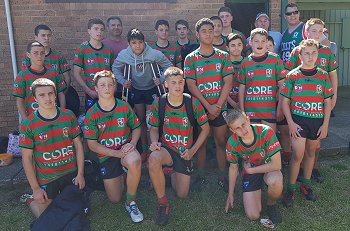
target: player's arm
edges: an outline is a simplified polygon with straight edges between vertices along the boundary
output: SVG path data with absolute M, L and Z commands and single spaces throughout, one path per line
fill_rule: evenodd
M 123 145 L 121 149 L 125 154 L 129 154 L 130 153 L 134 150 L 135 150 L 137 143 L 141 135 L 141 126 L 138 127 L 132 130 L 132 138 L 130 142 Z
M 23 148 L 21 149 L 22 153 L 22 161 L 24 170 L 28 181 L 32 190 L 33 190 L 33 194 L 34 200 L 35 200 L 40 203 L 44 203 L 48 199 L 45 191 L 41 189 L 36 177 L 35 171 L 33 163 L 33 150 L 31 149 Z
M 150 145 L 150 149 L 151 151 L 160 150 L 161 144 L 159 141 L 159 127 L 155 126 L 151 126 L 150 131 L 150 140 L 151 144 Z
M 21 116 L 22 120 L 27 117 L 27 113 L 25 107 L 25 101 L 24 99 L 20 97 L 16 97 L 16 105 L 19 112 Z
M 229 96 L 229 94 L 232 88 L 233 74 L 229 74 L 223 78 L 224 82 L 224 85 L 221 91 L 219 99 L 217 103 L 221 108 L 222 108 L 226 101 Z
M 58 99 L 60 103 L 60 107 L 62 108 L 66 108 L 66 100 L 64 92 L 59 92 L 58 95 Z
M 247 174 L 266 173 L 281 170 L 281 162 L 280 151 L 278 151 L 271 157 L 271 161 L 270 162 L 259 166 L 253 167 L 250 166 L 250 163 L 244 163 L 244 167 Z
M 280 98 L 282 98 L 280 103 L 282 104 L 282 110 L 285 117 L 287 121 L 290 135 L 294 138 L 300 137 L 299 130 L 300 132 L 301 127 L 293 121 L 292 116 L 290 110 L 290 99 L 286 97 L 281 95 L 282 97 Z
M 84 170 L 84 154 L 82 142 L 79 135 L 77 137 L 73 139 L 73 144 L 74 144 L 77 162 L 77 166 L 78 170 L 77 175 L 75 179 L 75 184 L 79 186 L 79 189 L 83 189 L 85 187 Z
M 227 198 L 225 209 L 226 214 L 230 208 L 233 208 L 234 202 L 234 191 L 237 177 L 238 173 L 238 165 L 236 164 L 230 163 L 229 170 L 229 189 L 228 193 Z
M 246 111 L 244 109 L 244 98 L 246 87 L 244 84 L 240 84 L 239 86 L 239 90 L 238 94 L 239 104 L 241 111 L 244 111 L 242 112 Z
M 87 85 L 81 76 L 81 73 L 83 70 L 84 69 L 76 65 L 74 65 L 73 68 L 73 74 L 74 78 L 81 87 L 82 87 L 84 92 L 92 98 L 97 98 L 97 93 L 91 90 Z
M 332 71 L 328 73 L 329 75 L 333 90 L 334 94 L 332 97 L 331 101 L 332 103 L 332 110 L 335 107 L 337 99 L 337 95 L 338 83 L 337 71 L 335 70 L 333 71 Z
M 97 140 L 87 139 L 88 146 L 90 150 L 96 153 L 102 153 L 107 156 L 114 157 L 122 158 L 126 155 L 120 150 L 116 150 L 109 148 L 105 147 L 105 146 L 98 143 Z
M 67 93 L 69 88 L 71 84 L 71 80 L 70 71 L 67 71 L 63 73 L 63 77 L 65 82 L 67 86 L 67 87 L 64 92 L 65 95 Z
M 284 79 L 278 81 L 278 88 L 276 94 L 276 100 L 278 101 L 283 97 L 280 94 L 280 90 L 282 89 L 284 81 Z M 283 120 L 283 112 L 281 103 L 278 103 L 277 108 L 277 113 L 276 118 L 277 116 L 277 121 L 279 121 Z
M 198 150 L 202 145 L 208 136 L 210 131 L 210 127 L 208 122 L 207 122 L 200 126 L 200 132 L 196 141 L 192 147 L 191 146 L 191 151 L 192 155 L 196 154 Z M 190 160 L 192 158 L 191 156 Z

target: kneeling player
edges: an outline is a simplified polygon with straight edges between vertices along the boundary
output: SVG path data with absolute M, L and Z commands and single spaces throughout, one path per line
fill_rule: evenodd
M 123 188 L 123 179 L 122 175 L 124 172 L 123 167 L 127 168 L 127 178 L 126 183 L 127 187 L 126 200 L 125 206 L 133 222 L 141 222 L 143 219 L 143 215 L 139 210 L 135 202 L 136 194 L 141 174 L 141 160 L 140 155 L 135 148 L 141 133 L 140 126 L 140 122 L 131 108 L 130 105 L 118 99 L 114 98 L 114 93 L 116 86 L 115 78 L 112 72 L 104 70 L 96 73 L 94 77 L 95 88 L 98 95 L 98 100 L 87 112 L 84 123 L 85 123 L 84 136 L 87 140 L 88 145 L 90 149 L 98 154 L 100 165 L 100 172 L 102 176 L 106 192 L 108 197 L 111 202 L 116 203 L 121 200 Z
M 56 107 L 56 103 L 57 91 L 54 82 L 46 78 L 37 78 L 31 85 L 31 92 L 38 106 L 38 109 L 23 119 L 20 130 L 20 146 L 22 149 L 22 154 L 23 166 L 29 183 L 33 192 L 34 201 L 30 203 L 31 210 L 36 217 L 39 217 L 52 201 L 66 186 L 74 184 L 78 185 L 79 189 L 83 189 L 85 185 L 84 174 L 84 158 L 83 147 L 79 136 L 81 132 L 73 112 L 69 110 Z
M 208 119 L 203 107 L 200 103 L 198 99 L 183 94 L 185 81 L 183 77 L 183 73 L 181 69 L 174 67 L 170 67 L 165 72 L 165 86 L 170 90 L 168 94 L 155 99 L 151 107 L 151 114 L 149 124 L 152 126 L 150 132 L 151 143 L 150 148 L 152 152 L 148 160 L 149 166 L 149 174 L 159 201 L 158 213 L 155 220 L 155 224 L 162 225 L 166 224 L 168 219 L 169 205 L 165 192 L 165 178 L 162 170 L 162 166 L 173 166 L 175 173 L 175 181 L 173 185 L 178 197 L 183 198 L 187 197 L 189 191 L 190 181 L 190 177 L 193 171 L 193 165 L 192 158 L 203 143 L 209 133 Z M 196 141 L 194 141 L 194 126 L 200 126 L 200 132 Z M 164 110 L 162 119 L 161 116 L 161 110 Z M 164 109 L 159 107 L 165 103 Z M 164 100 L 162 104 L 160 100 Z M 194 119 L 191 118 L 190 113 Z
M 229 191 L 226 204 L 225 211 L 228 212 L 229 208 L 232 208 L 234 203 L 234 192 L 235 184 L 238 173 L 238 166 L 239 158 L 242 158 L 243 168 L 242 172 L 243 202 L 246 215 L 251 220 L 255 220 L 259 218 L 262 210 L 261 195 L 261 188 L 264 182 L 267 184 L 268 188 L 267 212 L 270 220 L 275 224 L 282 222 L 282 218 L 276 204 L 282 193 L 283 187 L 283 177 L 281 172 L 280 145 L 272 128 L 266 125 L 260 124 L 250 124 L 250 119 L 240 110 L 229 110 L 226 121 L 233 134 L 228 140 L 226 147 L 226 156 L 227 160 L 230 164 L 229 171 Z

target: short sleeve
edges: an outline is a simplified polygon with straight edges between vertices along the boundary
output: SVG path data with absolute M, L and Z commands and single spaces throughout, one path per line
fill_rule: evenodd
M 195 118 L 199 126 L 201 126 L 207 122 L 208 122 L 208 118 L 206 113 L 205 112 L 204 108 L 200 102 L 197 98 L 192 97 L 192 104 L 194 115 Z
M 281 90 L 280 89 L 280 94 L 285 97 L 288 98 L 290 98 L 292 93 L 293 85 L 293 81 L 290 75 L 288 73 L 287 76 L 285 79 Z
M 159 98 L 155 98 L 150 108 L 150 112 L 148 124 L 155 127 L 159 127 L 160 125 L 158 110 L 159 104 Z
M 83 51 L 81 47 L 78 47 L 75 52 L 74 55 L 73 64 L 82 68 L 84 67 L 84 56 Z
M 20 126 L 19 142 L 19 146 L 23 148 L 32 149 L 34 149 L 34 138 L 33 134 L 28 125 L 29 121 L 26 117 L 22 122 Z
M 226 76 L 234 73 L 234 70 L 232 62 L 230 59 L 230 57 L 228 53 L 225 53 L 224 55 L 224 59 L 222 71 L 222 76 L 224 77 Z
M 294 48 L 290 54 L 290 58 L 285 63 L 285 68 L 289 70 L 291 70 L 297 67 L 298 66 L 299 52 L 298 47 Z
M 184 63 L 184 78 L 187 79 L 187 78 L 196 80 L 196 74 L 194 66 L 194 62 L 192 60 L 192 56 L 188 55 L 189 56 L 186 56 Z
M 276 135 L 272 128 L 268 127 L 268 129 L 264 137 L 265 139 L 265 151 L 268 157 L 271 157 L 279 151 L 281 150 L 281 147 Z
M 325 81 L 325 85 L 324 98 L 326 99 L 332 96 L 333 96 L 334 92 L 334 89 L 332 88 L 332 84 L 328 75 L 328 73 Z
M 132 108 L 127 104 L 128 109 L 127 120 L 128 120 L 127 123 L 128 127 L 129 127 L 133 130 L 140 126 L 141 124 L 138 118 Z
M 13 96 L 23 98 L 25 98 L 26 86 L 25 82 L 23 80 L 20 75 L 17 75 L 14 82 L 13 91 Z M 21 74 L 20 72 L 19 74 Z
M 226 160 L 231 164 L 237 164 L 238 162 L 238 153 L 234 151 L 233 139 L 232 136 L 228 139 L 226 146 Z
M 84 138 L 92 140 L 97 140 L 99 135 L 99 131 L 95 120 L 91 118 L 91 112 L 90 114 L 89 111 L 86 114 L 84 121 L 84 130 L 83 128 L 84 134 Z
M 68 62 L 64 56 L 62 55 L 60 55 L 59 62 L 59 73 L 62 74 L 71 70 Z

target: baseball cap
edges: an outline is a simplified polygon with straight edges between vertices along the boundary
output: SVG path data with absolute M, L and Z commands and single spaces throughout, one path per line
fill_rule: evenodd
M 266 13 L 262 12 L 260 14 L 259 12 L 256 16 L 255 22 L 256 21 L 261 17 L 264 16 L 268 18 L 269 20 L 269 17 Z

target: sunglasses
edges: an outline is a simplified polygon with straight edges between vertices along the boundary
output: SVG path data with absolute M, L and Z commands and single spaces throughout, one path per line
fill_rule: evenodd
M 300 12 L 297 10 L 296 11 L 290 12 L 286 12 L 285 15 L 287 16 L 296 15 Z

